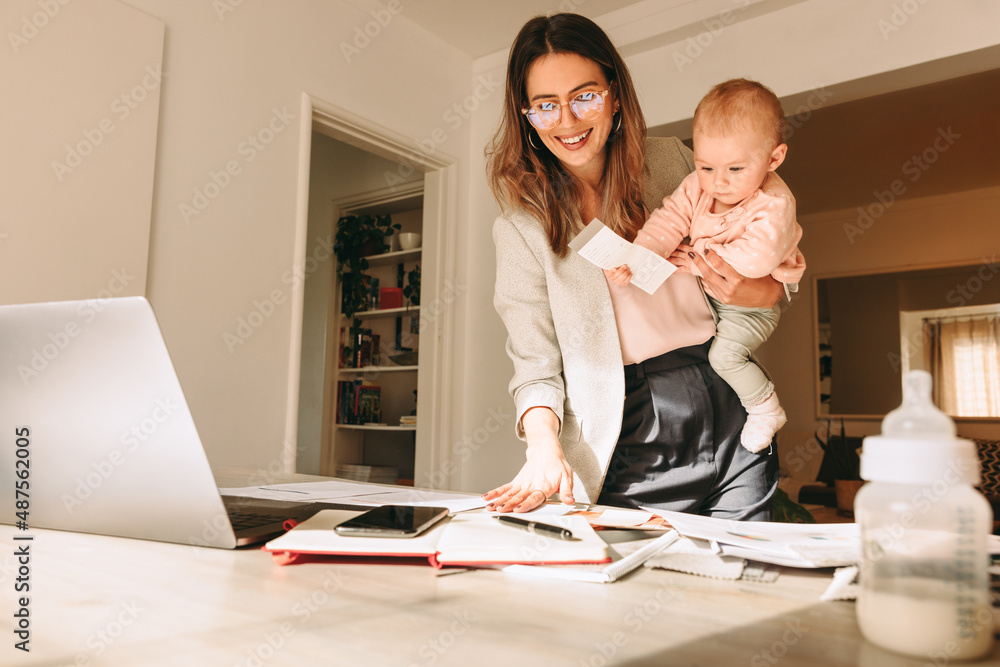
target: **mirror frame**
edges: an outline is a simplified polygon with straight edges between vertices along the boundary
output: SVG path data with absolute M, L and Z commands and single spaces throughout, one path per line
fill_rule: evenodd
M 823 421 L 838 419 L 853 421 L 881 421 L 886 414 L 858 414 L 838 413 L 822 414 L 820 364 L 819 292 L 819 281 L 840 278 L 915 273 L 940 269 L 983 266 L 988 260 L 983 258 L 973 260 L 969 259 L 952 262 L 865 269 L 850 271 L 820 274 L 812 276 L 812 359 L 813 397 L 815 419 Z M 948 415 L 955 423 L 999 423 L 1000 417 L 961 417 Z

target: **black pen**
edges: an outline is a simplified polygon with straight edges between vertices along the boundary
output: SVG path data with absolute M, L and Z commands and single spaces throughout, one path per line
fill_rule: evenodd
M 494 517 L 502 524 L 521 529 L 533 533 L 565 540 L 570 540 L 575 539 L 572 532 L 568 529 L 544 523 L 506 515 L 495 515 Z

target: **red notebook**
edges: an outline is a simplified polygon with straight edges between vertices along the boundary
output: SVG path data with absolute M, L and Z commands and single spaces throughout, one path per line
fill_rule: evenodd
M 567 564 L 604 563 L 610 561 L 607 545 L 594 531 L 585 518 L 574 516 L 545 516 L 541 521 L 570 529 L 575 539 L 565 540 L 532 533 L 500 524 L 488 514 L 478 512 L 458 514 L 438 524 L 423 534 L 413 538 L 391 538 L 344 536 L 337 534 L 332 528 L 360 512 L 337 510 L 323 510 L 285 534 L 267 543 L 264 547 L 280 565 L 321 559 L 360 562 L 426 562 L 437 568 L 448 566 L 482 566 L 506 564 Z

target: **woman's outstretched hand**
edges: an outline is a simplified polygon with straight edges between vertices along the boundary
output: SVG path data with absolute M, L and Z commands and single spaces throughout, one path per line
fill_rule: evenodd
M 558 492 L 560 501 L 567 504 L 574 504 L 572 469 L 563 454 L 557 435 L 559 420 L 549 408 L 534 408 L 525 413 L 522 419 L 527 441 L 526 462 L 513 480 L 484 494 L 483 499 L 490 501 L 486 508 L 490 511 L 509 512 L 527 512 L 541 505 L 552 495 Z
M 703 283 L 712 296 L 729 305 L 752 308 L 772 308 L 784 295 L 784 288 L 781 283 L 769 276 L 753 279 L 744 277 L 714 252 L 706 250 L 704 257 L 689 246 L 682 245 L 668 258 L 677 267 L 694 266 L 701 275 Z

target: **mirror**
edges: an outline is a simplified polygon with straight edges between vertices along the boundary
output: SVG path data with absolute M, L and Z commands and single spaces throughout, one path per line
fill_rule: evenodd
M 908 369 L 925 369 L 935 374 L 935 399 L 939 406 L 955 418 L 994 419 L 999 416 L 997 391 L 1000 386 L 999 349 L 993 333 L 993 347 L 960 351 L 968 357 L 965 375 L 940 363 L 940 344 L 933 344 L 935 328 L 961 322 L 964 329 L 974 320 L 992 322 L 994 332 L 1000 317 L 1000 262 L 994 257 L 972 264 L 860 275 L 818 276 L 814 279 L 816 360 L 817 418 L 842 417 L 879 419 L 901 403 L 901 375 Z M 985 386 L 987 407 L 942 407 L 954 405 L 953 388 L 971 391 L 973 383 Z M 938 336 L 938 340 L 952 345 L 950 338 Z M 949 384 L 940 375 L 958 378 Z

